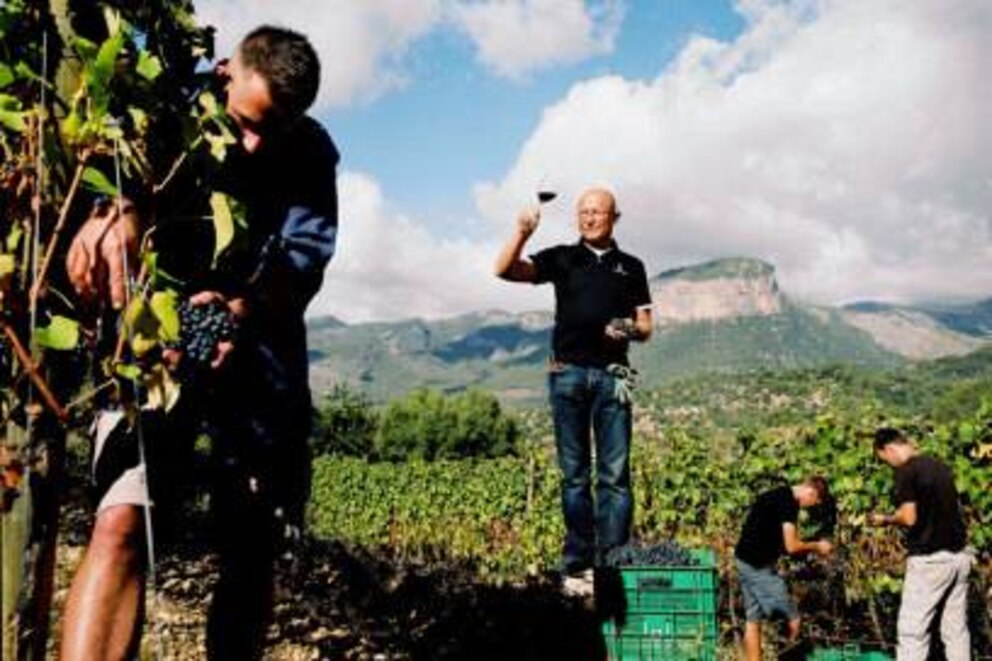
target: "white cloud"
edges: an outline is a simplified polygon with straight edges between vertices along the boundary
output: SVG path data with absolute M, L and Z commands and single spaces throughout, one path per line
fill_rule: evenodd
M 217 27 L 217 54 L 223 56 L 230 53 L 242 36 L 258 25 L 268 23 L 297 30 L 307 35 L 320 55 L 322 68 L 322 87 L 316 105 L 319 110 L 367 99 L 404 84 L 405 76 L 399 62 L 412 43 L 425 35 L 438 24 L 442 16 L 442 0 L 377 0 L 373 2 L 356 2 L 316 0 L 202 0 L 197 3 L 197 16 L 202 23 Z
M 618 0 L 601 0 L 588 3 L 584 0 L 474 0 L 452 4 L 452 19 L 475 41 L 479 60 L 501 76 L 518 78 L 532 71 L 564 63 L 573 63 L 593 56 L 611 52 L 623 18 L 623 4 Z
M 568 199 L 553 213 L 568 216 L 572 196 L 588 183 L 605 181 L 616 189 L 624 213 L 617 239 L 643 257 L 651 272 L 711 257 L 744 254 L 776 263 L 784 289 L 815 301 L 836 302 L 869 297 L 903 300 L 949 296 L 992 296 L 992 137 L 992 81 L 986 70 L 992 58 L 992 5 L 985 0 L 833 0 L 790 2 L 739 0 L 738 6 L 751 23 L 732 44 L 696 36 L 657 79 L 643 82 L 608 76 L 576 84 L 564 99 L 548 109 L 504 180 L 478 186 L 477 200 L 484 217 L 504 222 L 546 172 Z M 532 241 L 535 248 L 572 237 L 571 222 L 548 219 Z
M 420 222 L 392 209 L 374 179 L 362 173 L 345 172 L 338 177 L 341 220 L 336 254 L 328 268 L 323 287 L 308 310 L 308 316 L 315 317 L 330 314 L 352 323 L 373 320 L 394 320 L 414 317 L 439 318 L 471 310 L 505 309 L 507 298 L 514 295 L 518 303 L 533 309 L 548 309 L 552 304 L 549 292 L 527 285 L 511 285 L 500 281 L 492 274 L 492 266 L 499 247 L 497 243 L 481 244 L 458 240 L 437 240 Z
M 501 76 L 517 77 L 530 71 L 579 60 L 611 51 L 623 14 L 621 0 L 598 0 L 586 6 L 584 0 L 338 0 L 202 0 L 196 3 L 198 20 L 216 27 L 216 51 L 220 57 L 231 53 L 242 36 L 255 27 L 266 23 L 294 29 L 307 35 L 320 55 L 324 78 L 316 105 L 317 112 L 373 98 L 410 82 L 403 66 L 404 57 L 416 41 L 451 26 L 467 33 L 478 50 L 480 61 Z

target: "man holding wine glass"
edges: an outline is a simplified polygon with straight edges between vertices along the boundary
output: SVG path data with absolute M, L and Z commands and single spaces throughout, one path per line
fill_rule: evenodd
M 552 355 L 549 361 L 549 386 L 558 461 L 562 474 L 562 502 L 566 531 L 563 553 L 564 593 L 574 596 L 590 597 L 593 591 L 593 568 L 611 548 L 625 544 L 629 538 L 633 507 L 629 460 L 632 425 L 630 391 L 633 372 L 629 367 L 627 352 L 630 341 L 646 341 L 652 333 L 651 299 L 645 270 L 641 260 L 620 250 L 612 236 L 619 216 L 614 195 L 604 188 L 590 188 L 579 196 L 576 211 L 578 242 L 546 248 L 524 259 L 522 251 L 540 221 L 540 205 L 529 206 L 519 213 L 514 232 L 496 257 L 495 274 L 506 281 L 554 284 L 556 308 Z M 595 436 L 595 485 L 593 489 L 591 436 Z M 550 201 L 555 195 L 541 190 L 538 202 Z

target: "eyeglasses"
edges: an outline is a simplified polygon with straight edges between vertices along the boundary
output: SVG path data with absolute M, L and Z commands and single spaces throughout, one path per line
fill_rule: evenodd
M 606 217 L 612 213 L 608 210 L 583 209 L 578 211 L 578 215 L 581 217 Z

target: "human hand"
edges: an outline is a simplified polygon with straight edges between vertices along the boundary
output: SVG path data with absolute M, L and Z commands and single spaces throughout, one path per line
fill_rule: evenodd
M 879 513 L 870 513 L 867 515 L 866 522 L 871 526 L 883 526 L 887 525 L 890 521 L 890 517 L 888 515 Z
M 520 211 L 517 218 L 517 229 L 523 236 L 528 237 L 536 230 L 540 220 L 540 205 L 529 205 Z
M 183 354 L 188 354 L 187 360 L 193 365 L 209 366 L 213 369 L 221 368 L 235 347 L 234 339 L 237 321 L 243 318 L 247 312 L 247 307 L 243 298 L 235 298 L 229 299 L 218 291 L 201 291 L 194 295 L 185 303 L 180 306 L 181 338 L 173 347 L 163 351 L 163 358 L 171 369 L 178 369 L 184 361 Z M 195 307 L 204 309 L 194 311 Z
M 815 542 L 816 546 L 815 552 L 822 557 L 827 557 L 832 553 L 834 548 L 832 543 L 828 540 L 823 539 Z
M 88 217 L 71 242 L 66 261 L 68 277 L 75 291 L 86 301 L 107 301 L 108 295 L 113 309 L 121 309 L 125 305 L 127 294 L 127 280 L 134 273 L 137 265 L 138 232 L 139 220 L 135 206 L 129 199 L 97 201 Z
M 609 338 L 616 341 L 624 341 L 632 339 L 636 333 L 636 327 L 633 320 L 628 318 L 617 318 L 612 320 L 605 328 L 605 335 Z

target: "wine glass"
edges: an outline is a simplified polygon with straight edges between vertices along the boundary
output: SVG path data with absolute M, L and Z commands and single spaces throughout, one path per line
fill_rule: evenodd
M 547 177 L 542 175 L 537 187 L 537 195 L 538 203 L 541 205 L 551 202 L 557 197 L 557 193 L 549 188 L 547 184 Z

